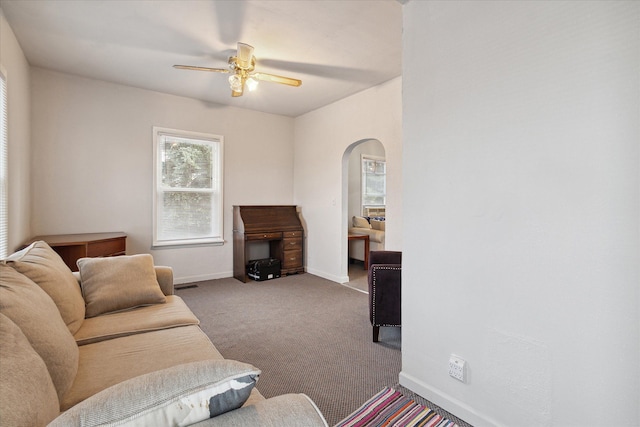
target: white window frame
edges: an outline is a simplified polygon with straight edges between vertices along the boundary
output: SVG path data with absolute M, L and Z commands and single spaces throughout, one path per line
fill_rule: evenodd
M 8 87 L 6 70 L 0 64 L 0 161 L 0 258 L 4 258 L 8 256 L 8 220 L 8 190 L 9 192 L 8 182 L 9 178 L 8 173 Z
M 153 185 L 153 248 L 174 246 L 195 245 L 207 244 L 212 245 L 224 245 L 224 229 L 223 208 L 224 204 L 223 193 L 223 172 L 224 154 L 223 150 L 224 142 L 223 136 L 197 132 L 158 127 L 153 126 L 153 156 L 154 162 Z M 208 143 L 216 147 L 217 155 L 212 160 L 213 174 L 212 172 L 213 183 L 211 189 L 193 189 L 187 191 L 202 192 L 209 192 L 214 196 L 213 200 L 217 201 L 217 205 L 212 206 L 212 234 L 208 236 L 197 237 L 168 238 L 163 239 L 159 237 L 160 223 L 159 213 L 161 208 L 162 199 L 161 194 L 166 191 L 175 191 L 175 188 L 165 187 L 162 183 L 162 151 L 160 146 L 164 140 L 164 137 L 172 137 L 190 140 L 200 143 Z
M 373 207 L 384 208 L 386 205 L 386 158 L 367 154 L 362 154 L 360 163 L 361 167 L 361 207 L 362 215 L 366 215 L 366 208 Z M 385 203 L 381 204 L 373 204 L 365 203 L 365 198 L 366 184 L 364 164 L 365 160 L 372 160 L 378 162 L 385 162 L 385 184 L 384 197 Z

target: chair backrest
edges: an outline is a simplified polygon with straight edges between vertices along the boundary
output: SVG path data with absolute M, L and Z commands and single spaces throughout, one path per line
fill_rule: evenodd
M 369 265 L 378 264 L 401 264 L 402 258 L 402 251 L 371 251 L 369 255 Z

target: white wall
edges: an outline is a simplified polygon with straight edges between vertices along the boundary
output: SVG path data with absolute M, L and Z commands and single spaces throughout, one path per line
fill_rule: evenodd
M 121 231 L 128 233 L 127 253 L 152 253 L 157 264 L 173 266 L 177 283 L 189 281 L 232 276 L 232 206 L 239 204 L 291 204 L 293 196 L 293 118 L 222 106 L 185 98 L 62 74 L 34 67 L 32 71 L 33 141 L 33 234 L 46 234 Z M 225 245 L 151 250 L 152 232 L 152 126 L 211 133 L 224 136 L 224 198 L 224 229 Z
M 535 426 L 640 426 L 640 297 L 639 293 L 640 237 L 640 2 L 504 2 L 410 1 L 404 7 L 403 133 L 404 147 L 403 364 L 400 382 L 476 425 Z M 468 381 L 464 384 L 447 376 L 447 361 L 452 352 L 468 360 Z
M 307 271 L 337 282 L 348 282 L 347 245 L 348 196 L 348 158 L 343 155 L 354 144 L 365 139 L 378 139 L 385 148 L 387 163 L 387 191 L 389 195 L 387 203 L 386 248 L 400 250 L 402 246 L 402 146 L 401 79 L 397 78 L 390 81 L 299 117 L 295 121 L 294 196 L 294 203 L 301 206 L 302 216 L 306 224 L 306 255 Z
M 8 124 L 8 217 L 9 221 L 8 240 L 8 248 L 9 254 L 17 249 L 31 234 L 30 222 L 31 218 L 31 189 L 30 172 L 31 168 L 30 157 L 31 150 L 30 133 L 30 88 L 29 65 L 18 42 L 1 9 L 0 10 L 0 65 L 6 73 L 7 82 Z

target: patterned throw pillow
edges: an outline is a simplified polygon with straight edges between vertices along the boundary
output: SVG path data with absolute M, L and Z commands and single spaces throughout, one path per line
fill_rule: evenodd
M 156 426 L 165 425 L 186 426 L 224 413 L 241 407 L 248 398 L 260 374 L 260 370 L 248 364 L 232 360 L 219 359 L 187 363 L 136 377 L 115 385 L 92 396 L 69 409 L 51 423 L 48 427 L 63 427 L 93 425 L 145 426 Z

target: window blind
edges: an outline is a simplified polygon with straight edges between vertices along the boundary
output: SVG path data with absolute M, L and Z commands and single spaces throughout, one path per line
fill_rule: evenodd
M 0 258 L 5 258 L 8 254 L 8 118 L 7 81 L 4 71 L 0 69 Z
M 367 206 L 384 206 L 386 203 L 386 162 L 379 158 L 363 156 L 362 159 L 362 201 L 363 209 Z

